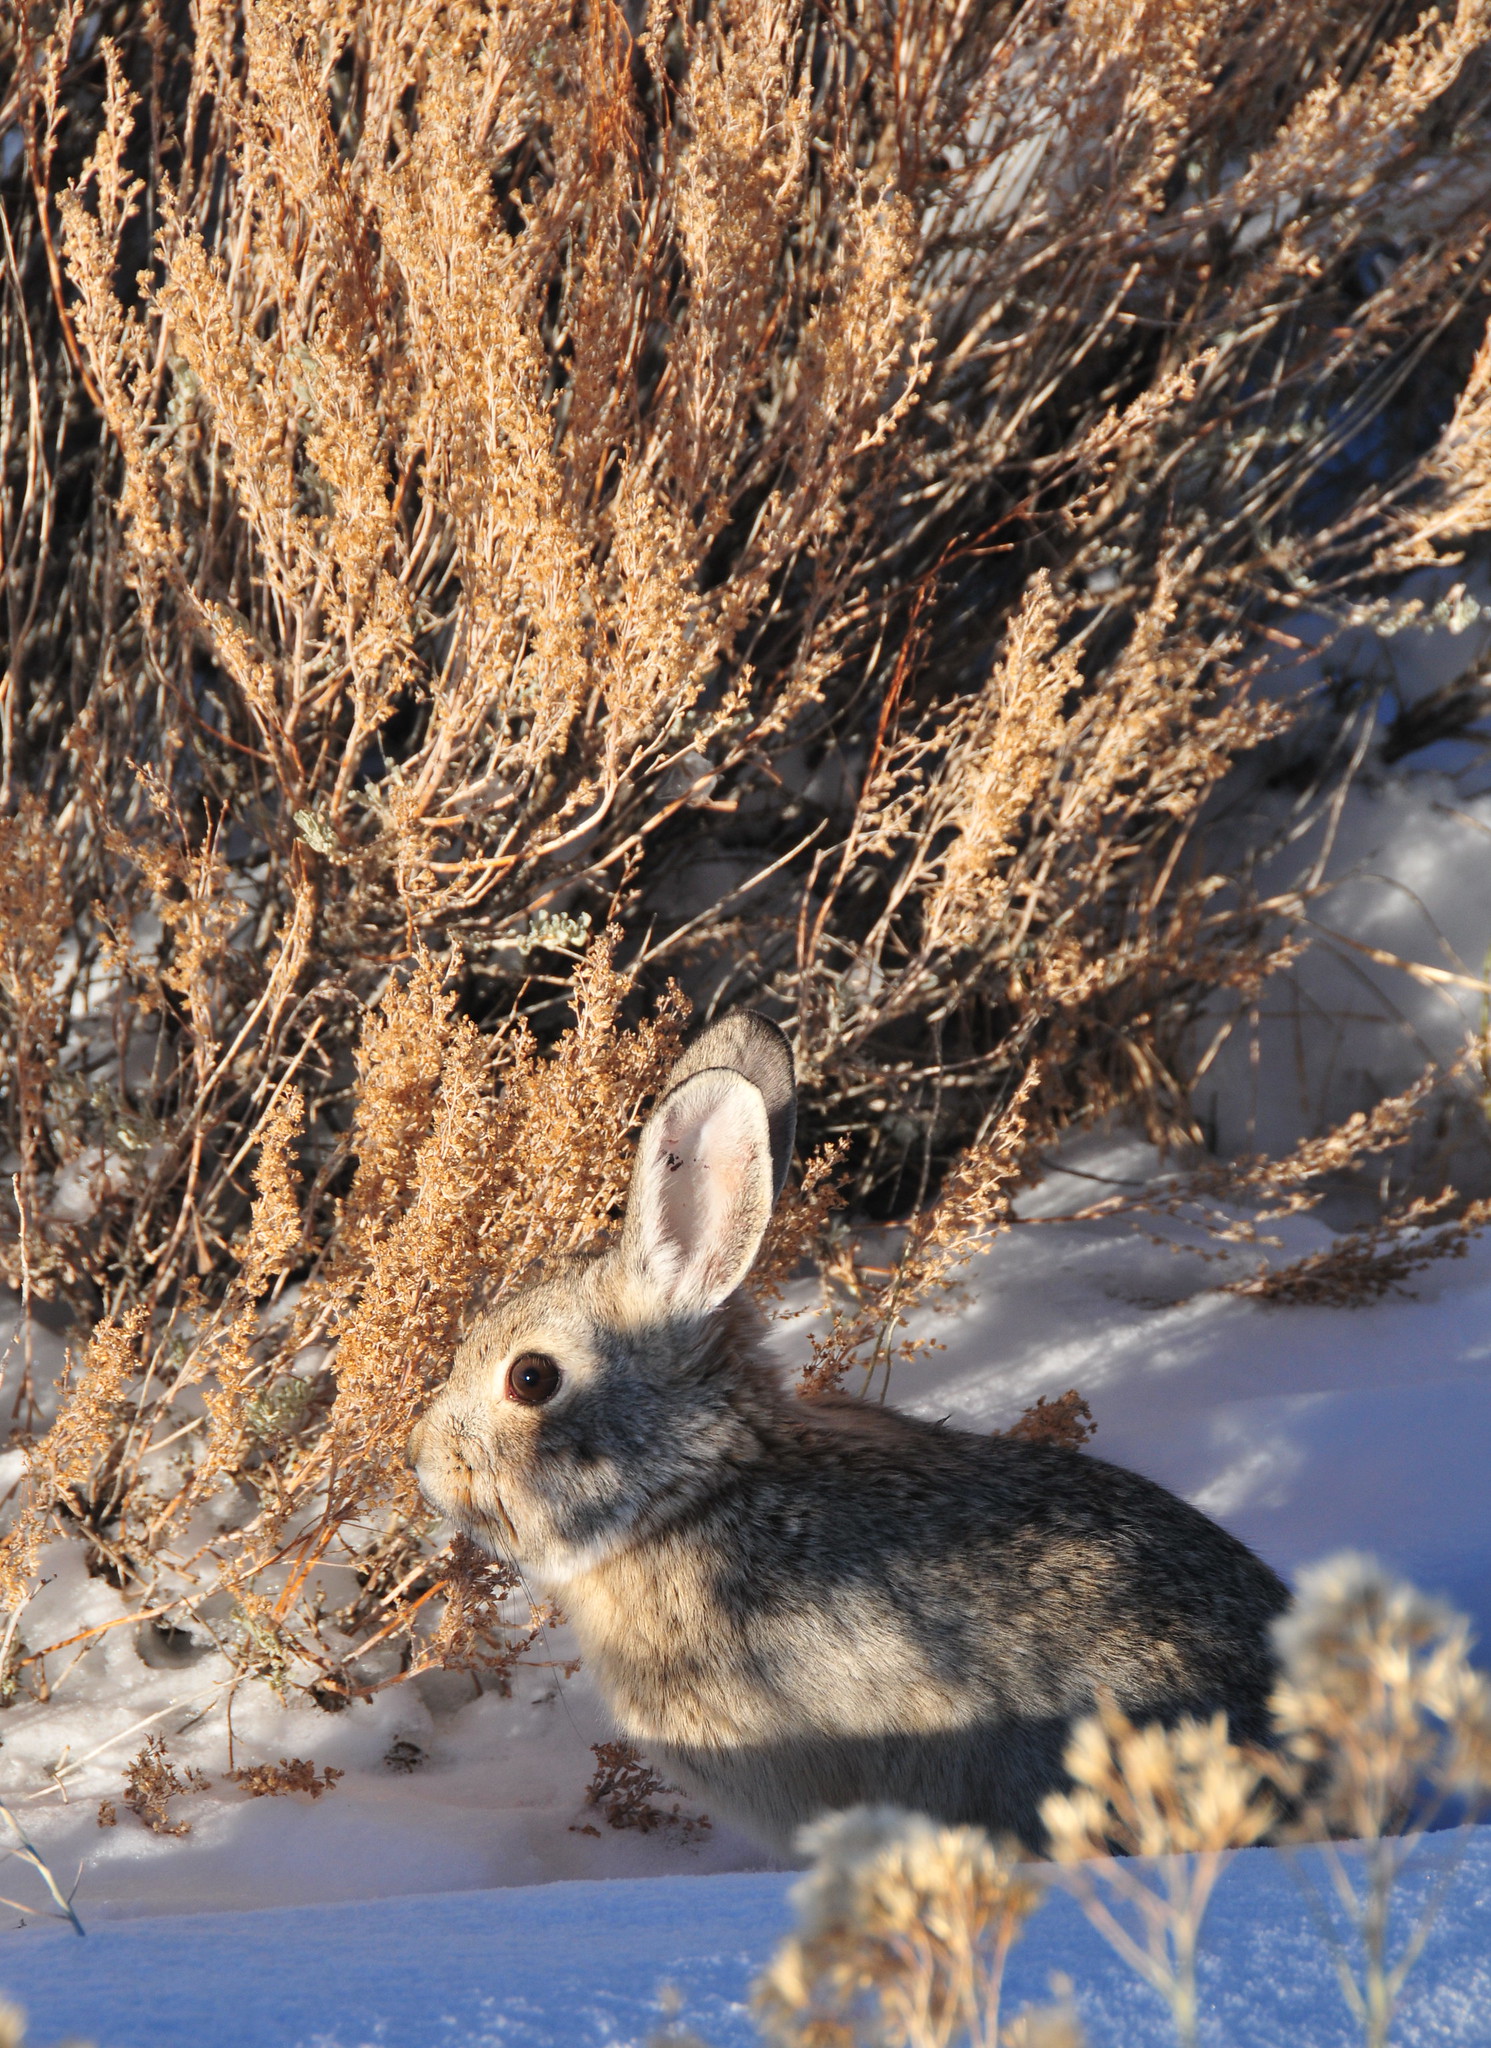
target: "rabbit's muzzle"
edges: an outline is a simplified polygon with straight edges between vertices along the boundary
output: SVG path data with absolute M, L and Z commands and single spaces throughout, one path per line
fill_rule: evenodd
M 448 1427 L 433 1426 L 427 1418 L 414 1426 L 408 1439 L 407 1458 L 427 1498 L 448 1513 L 469 1512 L 473 1507 L 474 1473 L 472 1463 L 466 1452 L 464 1436 Z
M 410 1432 L 406 1455 L 428 1502 L 495 1554 L 517 1557 L 521 1548 L 518 1532 L 498 1492 L 489 1451 L 467 1422 L 443 1412 L 438 1405 Z

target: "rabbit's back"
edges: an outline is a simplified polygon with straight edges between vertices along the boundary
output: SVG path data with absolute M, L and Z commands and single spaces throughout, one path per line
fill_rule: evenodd
M 575 1614 L 622 1720 L 708 1799 L 785 1846 L 800 1823 L 827 1808 L 883 1799 L 1040 1841 L 1039 1799 L 1059 1783 L 1070 1724 L 1106 1690 L 1136 1721 L 1226 1710 L 1238 1737 L 1262 1738 L 1272 1674 L 1268 1625 L 1288 1600 L 1281 1581 L 1237 1539 L 1152 1481 L 1078 1452 L 956 1431 L 838 1400 L 784 1403 L 719 1489 L 599 1574 L 613 1583 L 573 1589 Z
M 1282 1581 L 1237 1538 L 1158 1483 L 1080 1451 L 946 1428 L 852 1401 L 803 1405 L 807 1429 L 788 1428 L 789 1439 L 746 1489 L 754 1538 L 741 1530 L 751 1562 L 730 1587 L 731 1600 L 752 1599 L 746 1580 L 762 1585 L 773 1553 L 798 1552 L 798 1583 L 879 1583 L 903 1610 L 922 1617 L 921 1643 L 950 1674 L 963 1674 L 993 1699 L 1063 1711 L 1104 1683 L 1154 1716 L 1224 1706 L 1250 1737 L 1263 1734 L 1272 1670 L 1268 1625 L 1289 1599 Z M 801 1515 L 807 1491 L 816 1499 L 812 1517 Z

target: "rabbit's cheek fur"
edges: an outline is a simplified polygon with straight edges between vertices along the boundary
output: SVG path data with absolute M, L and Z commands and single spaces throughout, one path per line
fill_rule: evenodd
M 520 1564 L 544 1590 L 559 1591 L 574 1575 L 591 1570 L 630 1538 L 639 1522 L 674 1513 L 719 1472 L 720 1430 L 696 1427 L 679 1438 L 678 1389 L 652 1384 L 624 1356 L 571 1371 L 565 1389 L 552 1405 L 530 1409 L 493 1395 L 489 1375 L 465 1374 L 438 1397 L 412 1443 L 417 1473 L 426 1497 L 479 1542 Z
M 701 1492 L 717 1484 L 721 1458 L 735 1447 L 736 1427 L 730 1417 L 717 1414 L 717 1402 L 686 1386 L 657 1384 L 635 1369 L 635 1361 L 625 1357 L 600 1368 L 570 1409 L 544 1414 L 534 1434 L 529 1458 L 508 1484 L 501 1468 L 496 1475 L 521 1529 L 532 1529 L 531 1568 L 548 1589 L 558 1591 L 628 1547 L 643 1527 L 650 1530 L 684 1512 Z

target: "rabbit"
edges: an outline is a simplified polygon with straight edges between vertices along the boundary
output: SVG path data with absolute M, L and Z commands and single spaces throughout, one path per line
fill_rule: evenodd
M 1072 1724 L 1106 1692 L 1135 1721 L 1226 1710 L 1237 1739 L 1267 1740 L 1271 1624 L 1289 1598 L 1279 1577 L 1241 1542 L 1155 1482 L 1075 1450 L 959 1430 L 842 1396 L 803 1398 L 788 1389 L 764 1354 L 762 1319 L 742 1289 L 788 1171 L 795 1124 L 794 1067 L 786 1038 L 761 1016 L 739 1011 L 704 1031 L 680 1059 L 641 1134 L 619 1239 L 596 1258 L 570 1260 L 485 1313 L 462 1339 L 450 1376 L 410 1438 L 410 1459 L 429 1502 L 563 1607 L 621 1728 L 702 1802 L 787 1858 L 801 1826 L 831 1810 L 886 1802 L 1044 1847 L 1040 1801 L 1067 1781 L 1062 1762 Z

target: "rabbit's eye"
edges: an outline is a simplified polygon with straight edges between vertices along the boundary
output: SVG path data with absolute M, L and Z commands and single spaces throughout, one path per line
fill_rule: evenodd
M 514 1360 L 508 1369 L 506 1390 L 509 1398 L 526 1405 L 540 1405 L 550 1400 L 557 1391 L 561 1381 L 560 1367 L 552 1357 L 538 1352 L 524 1352 Z

